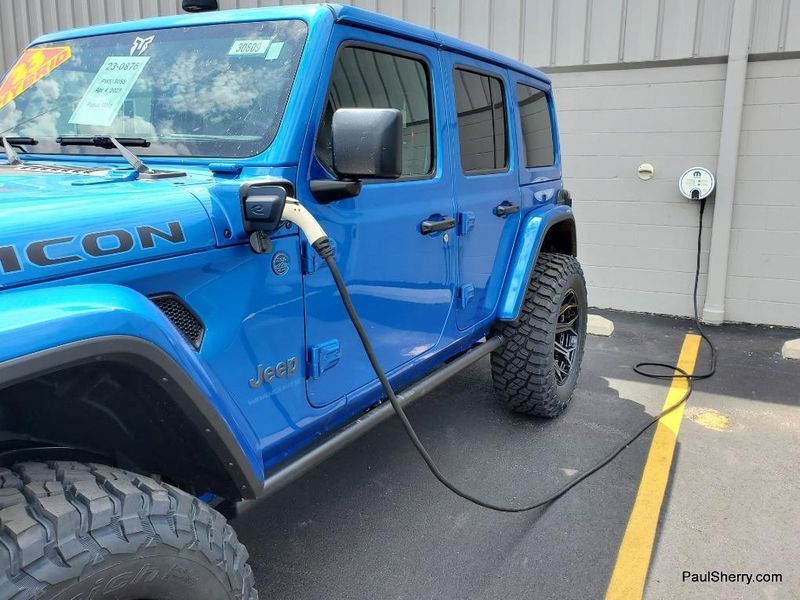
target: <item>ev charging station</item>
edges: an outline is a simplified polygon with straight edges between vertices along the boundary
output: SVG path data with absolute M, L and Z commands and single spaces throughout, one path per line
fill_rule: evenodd
M 715 187 L 715 179 L 711 171 L 703 167 L 690 167 L 680 176 L 678 184 L 680 193 L 688 199 L 705 199 L 712 193 Z

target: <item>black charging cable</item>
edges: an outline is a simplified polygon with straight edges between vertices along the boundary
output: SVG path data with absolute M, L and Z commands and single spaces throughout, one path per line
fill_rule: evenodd
M 327 263 L 348 315 L 355 328 L 370 362 L 393 408 L 412 443 L 436 479 L 455 494 L 472 503 L 491 510 L 508 513 L 526 512 L 548 505 L 611 462 L 645 432 L 662 418 L 686 402 L 692 393 L 692 381 L 711 377 L 716 369 L 716 349 L 704 331 L 698 318 L 697 299 L 702 241 L 702 222 L 706 199 L 701 199 L 696 268 L 693 293 L 695 325 L 711 350 L 711 366 L 708 372 L 694 375 L 675 365 L 655 362 L 641 362 L 633 367 L 635 372 L 646 377 L 662 380 L 681 378 L 687 380 L 687 389 L 681 399 L 651 419 L 636 432 L 595 465 L 549 495 L 535 502 L 521 506 L 507 506 L 483 500 L 462 490 L 446 478 L 438 467 L 413 428 L 378 360 L 368 336 L 356 311 L 333 255 L 333 251 L 328 238 L 321 238 L 312 244 L 319 255 Z M 652 372 L 647 368 L 668 369 L 669 373 Z
M 687 401 L 692 392 L 691 382 L 710 378 L 715 374 L 717 359 L 716 348 L 702 326 L 699 318 L 697 301 L 701 259 L 703 217 L 707 199 L 701 198 L 700 204 L 695 276 L 694 278 L 693 297 L 694 324 L 701 337 L 708 344 L 710 351 L 710 366 L 707 372 L 698 374 L 690 374 L 676 365 L 657 362 L 640 362 L 633 367 L 634 371 L 642 376 L 654 379 L 667 380 L 675 378 L 682 378 L 687 380 L 688 386 L 686 393 L 682 398 L 661 415 L 666 414 Z M 652 368 L 678 372 L 677 373 L 663 373 L 652 372 Z M 695 190 L 693 197 L 698 194 Z

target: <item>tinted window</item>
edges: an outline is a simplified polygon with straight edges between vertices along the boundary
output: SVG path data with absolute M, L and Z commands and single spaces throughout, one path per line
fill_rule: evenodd
M 430 82 L 426 68 L 421 61 L 364 48 L 347 47 L 339 53 L 333 73 L 325 111 L 318 136 L 316 149 L 318 158 L 328 169 L 332 169 L 331 126 L 333 114 L 338 108 L 395 108 L 401 111 L 403 118 L 403 176 L 421 176 L 431 172 L 433 166 L 432 131 L 430 97 Z
M 456 68 L 454 78 L 461 161 L 462 169 L 466 172 L 498 170 L 506 167 L 507 161 L 506 128 L 506 112 L 501 81 L 496 78 Z
M 552 128 L 548 103 L 545 93 L 527 85 L 517 84 L 516 90 L 523 135 L 523 143 L 525 155 L 525 163 L 527 167 L 551 166 L 554 161 L 554 154 Z

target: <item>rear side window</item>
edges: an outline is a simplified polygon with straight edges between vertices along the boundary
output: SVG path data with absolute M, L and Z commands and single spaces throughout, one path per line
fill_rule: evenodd
M 549 166 L 554 163 L 554 154 L 552 124 L 547 98 L 545 93 L 533 87 L 517 83 L 516 91 L 523 136 L 523 142 L 526 168 Z
M 332 172 L 331 124 L 334 112 L 340 108 L 395 108 L 401 111 L 403 118 L 403 177 L 417 177 L 430 174 L 433 169 L 432 128 L 430 82 L 428 71 L 421 60 L 365 48 L 347 47 L 339 52 L 332 76 L 326 105 L 316 144 L 316 153 L 319 161 Z
M 502 82 L 497 78 L 461 69 L 454 69 L 454 80 L 462 171 L 466 173 L 501 170 L 507 167 L 507 149 L 506 112 Z

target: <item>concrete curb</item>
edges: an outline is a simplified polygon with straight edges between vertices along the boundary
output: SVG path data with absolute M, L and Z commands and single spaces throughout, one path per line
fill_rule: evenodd
M 599 315 L 589 314 L 588 317 L 587 330 L 588 334 L 602 336 L 606 337 L 611 336 L 614 330 L 614 322 Z
M 789 359 L 800 360 L 800 338 L 796 339 L 790 340 L 784 343 L 781 352 L 783 359 Z

